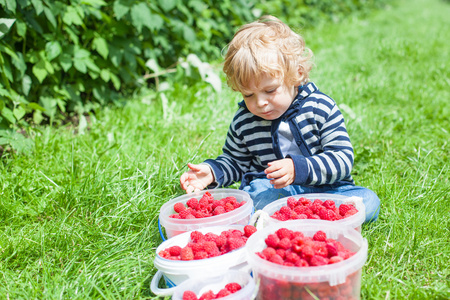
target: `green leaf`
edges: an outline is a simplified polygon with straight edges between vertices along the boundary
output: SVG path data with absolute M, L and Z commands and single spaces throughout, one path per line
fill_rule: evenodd
M 72 64 L 72 59 L 71 55 L 67 53 L 63 53 L 63 54 L 59 56 L 59 62 L 64 71 L 66 72 L 71 68 L 73 63 Z
M 24 108 L 22 106 L 18 106 L 13 109 L 13 114 L 17 120 L 18 120 L 22 119 L 26 112 Z
M 12 19 L 0 18 L 0 38 L 2 38 L 10 29 L 16 20 L 17 19 Z
M 36 13 L 36 15 L 40 15 L 42 12 L 44 7 L 42 1 L 43 0 L 31 0 L 32 3 L 35 9 Z
M 95 39 L 94 37 L 93 43 L 94 49 L 105 59 L 107 59 L 109 52 L 108 45 L 105 39 L 101 37 L 96 37 Z
M 119 20 L 129 12 L 132 3 L 129 1 L 120 0 L 116 0 L 113 5 L 113 11 L 117 19 L 118 20 Z
M 10 130 L 4 130 L 0 131 L 0 143 L 1 145 L 5 145 L 7 144 L 11 146 L 18 154 L 29 154 L 32 150 L 34 143 L 31 139 L 27 138 L 21 134 L 17 132 Z
M 31 77 L 25 74 L 23 78 L 22 79 L 22 90 L 25 95 L 28 96 L 29 92 L 31 88 L 32 81 Z
M 76 9 L 72 6 L 68 6 L 64 14 L 63 18 L 63 22 L 69 26 L 73 24 L 78 25 L 82 25 L 83 23 L 82 19 L 81 18 Z
M 17 33 L 20 37 L 24 37 L 26 36 L 27 28 L 26 23 L 20 20 L 17 20 L 15 24 Z
M 45 46 L 46 55 L 49 61 L 50 61 L 57 57 L 61 54 L 62 50 L 60 43 L 56 40 L 48 42 L 47 42 Z
M 39 81 L 40 83 L 44 82 L 42 81 L 47 77 L 48 73 L 47 69 L 46 71 L 46 66 L 45 61 L 41 59 L 38 63 L 33 66 L 32 71 L 32 72 L 36 77 Z
M 16 123 L 16 120 L 14 116 L 12 111 L 7 107 L 4 107 L 1 112 L 1 115 L 11 123 L 14 124 Z
M 164 22 L 162 18 L 158 15 L 152 14 L 148 6 L 144 3 L 140 3 L 133 6 L 131 10 L 132 23 L 141 33 L 143 25 L 151 30 L 156 30 L 162 28 Z
M 57 28 L 57 22 L 55 17 L 52 11 L 48 7 L 44 7 L 44 13 L 47 19 L 51 24 L 54 28 Z
M 85 0 L 81 1 L 82 4 L 86 4 L 97 8 L 102 6 L 106 6 L 108 4 L 105 1 L 101 0 Z
M 14 13 L 16 13 L 16 0 L 6 0 L 6 5 L 7 9 Z
M 171 10 L 176 6 L 177 2 L 177 0 L 159 0 L 159 6 L 166 12 L 170 11 Z
M 115 74 L 111 73 L 110 74 L 111 80 L 116 90 L 120 90 L 121 83 L 119 79 Z
M 73 66 L 80 72 L 84 74 L 87 72 L 87 68 L 86 63 L 84 59 L 76 59 L 74 58 Z
M 190 43 L 192 43 L 196 41 L 196 36 L 195 32 L 192 28 L 188 26 L 184 26 L 183 29 L 183 35 L 184 39 Z
M 105 69 L 102 69 L 100 73 L 100 77 L 106 82 L 108 82 L 110 79 L 110 74 L 109 70 Z

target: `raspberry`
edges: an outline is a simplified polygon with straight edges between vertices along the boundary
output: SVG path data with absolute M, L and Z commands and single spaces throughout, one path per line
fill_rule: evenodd
M 294 252 L 289 252 L 287 253 L 286 254 L 286 261 L 288 261 L 294 264 L 299 260 L 300 260 L 300 257 Z
M 344 260 L 341 256 L 332 256 L 329 260 L 329 264 L 332 264 L 340 262 Z
M 222 206 L 217 206 L 213 211 L 213 215 L 218 215 L 223 214 L 227 212 L 226 209 Z
M 172 246 L 167 249 L 169 252 L 171 256 L 177 256 L 181 254 L 181 249 L 183 249 L 179 246 L 175 246 L 177 245 L 173 246 Z
M 321 231 L 318 231 L 314 234 L 313 239 L 313 240 L 318 241 L 326 241 L 327 237 L 325 232 Z
M 347 212 L 352 210 L 356 210 L 356 212 L 357 212 L 356 208 L 353 205 L 349 204 L 341 204 L 339 207 L 339 213 L 341 216 L 345 216 Z
M 297 267 L 309 267 L 309 265 L 307 261 L 303 259 L 300 259 L 293 264 Z
M 184 204 L 180 202 L 178 202 L 174 204 L 173 208 L 175 212 L 180 213 L 180 212 L 185 210 L 186 208 Z
M 277 248 L 278 246 L 279 241 L 280 241 L 279 237 L 275 234 L 269 234 L 265 240 L 266 245 L 270 247 Z
M 232 282 L 227 284 L 226 283 L 225 288 L 232 293 L 234 293 L 242 289 L 241 285 L 235 282 Z
M 204 233 L 202 233 L 198 231 L 192 231 L 190 234 L 190 240 L 193 242 L 197 242 L 204 239 L 205 238 L 203 234 Z
M 224 208 L 226 212 L 230 212 L 230 211 L 234 210 L 234 205 L 232 203 L 228 202 L 227 202 L 224 207 Z
M 262 254 L 268 259 L 273 255 L 277 254 L 275 249 L 271 247 L 268 247 L 263 249 Z
M 300 203 L 304 206 L 309 206 L 311 204 L 311 200 L 308 199 L 304 197 L 301 197 L 298 201 L 298 203 Z
M 182 298 L 182 300 L 198 300 L 198 299 L 195 293 L 191 291 L 187 290 L 188 291 L 184 291 Z
M 323 257 L 324 256 L 317 255 L 315 255 L 311 257 L 310 261 L 310 265 L 313 266 L 318 266 L 327 265 L 328 263 L 328 259 Z
M 316 254 L 317 255 L 328 258 L 328 251 L 325 243 L 323 242 L 318 242 L 314 244 L 313 248 Z
M 287 206 L 282 206 L 279 211 L 280 213 L 280 214 L 288 216 L 290 216 L 291 212 L 291 209 Z
M 178 215 L 180 214 L 173 214 L 169 216 L 169 218 L 180 219 L 182 218 Z
M 280 248 L 276 249 L 276 254 L 280 256 L 281 258 L 285 259 L 286 255 L 286 250 L 282 249 L 283 248 Z
M 336 220 L 336 216 L 333 210 L 323 208 L 319 211 L 318 216 L 321 218 L 319 219 L 325 220 L 332 221 Z
M 351 209 L 353 210 L 349 210 L 344 216 L 344 218 L 347 218 L 357 213 L 358 211 L 355 209 Z
M 291 248 L 292 244 L 290 238 L 284 237 L 286 238 L 282 238 L 278 244 L 278 246 L 279 248 L 287 250 L 287 249 Z
M 326 245 L 327 250 L 328 254 L 329 259 L 330 258 L 334 256 L 338 255 L 338 250 L 336 246 L 332 243 L 329 243 L 329 241 Z
M 281 239 L 286 238 L 291 239 L 293 234 L 293 231 L 286 228 L 281 228 L 275 231 L 276 235 Z
M 215 242 L 211 241 L 206 241 L 203 243 L 203 247 L 206 252 L 207 252 L 210 257 L 214 256 L 218 256 L 219 254 L 219 250 Z
M 219 199 L 221 200 L 217 200 L 212 203 L 212 209 L 214 209 L 218 206 L 224 206 L 226 202 L 225 203 L 225 199 Z
M 307 245 L 303 247 L 301 253 L 301 257 L 307 260 L 309 260 L 315 254 L 314 250 L 311 246 Z
M 227 244 L 229 251 L 232 251 L 241 247 L 245 245 L 245 242 L 240 238 L 228 238 L 227 243 Z
M 166 259 L 170 257 L 171 255 L 169 251 L 167 250 L 163 250 L 159 252 L 158 255 L 163 258 L 167 258 Z
M 227 239 L 224 235 L 221 234 L 221 235 L 216 238 L 215 242 L 218 248 L 221 248 L 226 245 Z
M 287 205 L 290 209 L 294 209 L 295 208 L 297 204 L 297 200 L 293 197 L 289 197 L 287 200 Z
M 204 240 L 207 241 L 215 242 L 219 237 L 217 234 L 210 232 L 209 232 L 204 235 Z
M 181 260 L 186 260 L 184 261 L 192 260 L 194 259 L 194 255 L 192 249 L 193 248 L 187 247 L 183 247 L 181 251 Z
M 327 201 L 324 201 L 322 205 L 325 207 L 325 208 L 334 210 L 335 209 L 335 205 L 334 201 L 330 200 L 325 200 Z
M 205 251 L 195 251 L 194 255 L 194 259 L 196 260 L 209 258 L 209 256 L 207 252 Z
M 225 297 L 232 294 L 230 291 L 224 288 L 225 289 L 221 289 L 218 293 L 217 292 L 216 299 L 220 298 Z
M 192 198 L 188 200 L 186 204 L 187 204 L 187 206 L 193 209 L 197 209 L 199 205 L 199 201 L 195 198 Z
M 215 299 L 215 295 L 213 291 L 211 290 L 208 291 L 202 294 L 200 298 L 198 299 L 201 300 L 210 300 Z
M 269 259 L 269 261 L 277 264 L 283 265 L 284 261 L 282 257 L 280 255 L 276 254 L 272 256 Z
M 256 227 L 251 225 L 247 225 L 245 226 L 244 227 L 244 233 L 246 237 L 250 237 L 251 235 L 257 231 Z
M 315 199 L 312 204 L 318 206 L 322 206 L 323 205 L 323 201 L 319 199 Z

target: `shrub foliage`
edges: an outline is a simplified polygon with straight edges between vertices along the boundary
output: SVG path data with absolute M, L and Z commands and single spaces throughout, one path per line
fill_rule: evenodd
M 147 76 L 172 68 L 182 58 L 194 53 L 202 60 L 219 59 L 221 50 L 239 25 L 253 20 L 263 14 L 273 14 L 292 24 L 315 24 L 317 20 L 341 16 L 384 1 L 366 0 L 350 0 L 332 1 L 306 0 L 290 1 L 286 0 L 268 1 L 226 0 L 222 1 L 206 0 L 65 0 L 0 0 L 0 131 L 14 126 L 25 127 L 32 122 L 39 123 L 45 118 L 51 121 L 72 112 L 83 113 L 117 100 L 153 80 L 154 76 Z

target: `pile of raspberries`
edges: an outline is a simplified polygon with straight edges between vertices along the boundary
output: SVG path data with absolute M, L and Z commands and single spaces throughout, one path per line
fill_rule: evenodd
M 180 260 L 184 261 L 204 259 L 222 255 L 242 247 L 246 244 L 247 240 L 257 229 L 251 225 L 246 225 L 243 232 L 237 229 L 230 229 L 222 232 L 218 235 L 211 232 L 204 234 L 198 231 L 192 231 L 190 234 L 190 240 L 186 246 L 182 247 L 175 245 L 160 251 L 158 255 L 164 258 L 172 260 Z
M 267 236 L 265 240 L 267 247 L 260 252 L 255 253 L 262 258 L 277 264 L 293 267 L 311 267 L 324 265 L 338 263 L 356 254 L 348 250 L 339 242 L 333 239 L 327 238 L 326 234 L 322 231 L 318 231 L 311 237 L 306 236 L 300 232 L 290 230 L 285 228 L 281 228 L 274 233 Z M 304 283 L 268 276 L 263 272 L 256 274 L 260 284 L 256 299 L 261 300 L 266 300 L 281 299 L 286 300 L 309 299 L 345 300 L 358 299 L 360 274 L 358 270 L 352 274 L 348 275 L 344 283 L 331 286 L 328 281 L 318 282 Z
M 270 217 L 282 221 L 300 219 L 318 219 L 330 221 L 340 220 L 351 216 L 357 213 L 359 211 L 351 204 L 345 203 L 336 208 L 335 202 L 331 200 L 327 200 L 323 201 L 319 199 L 312 201 L 309 199 L 302 197 L 297 200 L 293 197 L 289 197 L 287 200 L 287 205 L 283 206 Z
M 231 283 L 226 284 L 224 288 L 222 289 L 216 294 L 211 290 L 204 292 L 198 299 L 196 294 L 192 291 L 187 290 L 183 294 L 182 300 L 206 300 L 217 299 L 225 297 L 238 291 L 242 289 L 241 285 L 235 282 L 231 282 Z
M 200 200 L 193 198 L 189 199 L 186 203 L 186 206 L 180 202 L 175 203 L 173 207 L 175 213 L 169 216 L 170 218 L 179 219 L 192 219 L 209 217 L 218 215 L 226 213 L 238 208 L 244 205 L 247 202 L 245 201 L 238 202 L 235 197 L 231 196 L 223 198 L 219 200 L 215 200 L 209 192 L 205 192 Z
M 266 248 L 256 254 L 260 257 L 268 261 L 281 265 L 299 267 L 310 267 L 338 263 L 354 255 L 354 253 L 345 248 L 341 243 L 333 239 L 327 238 L 326 233 L 319 230 L 312 237 L 306 236 L 301 232 L 292 230 L 285 228 L 280 228 L 274 233 L 268 235 L 265 239 Z

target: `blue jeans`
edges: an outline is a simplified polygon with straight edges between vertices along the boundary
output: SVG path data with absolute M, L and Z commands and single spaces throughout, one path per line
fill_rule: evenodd
M 350 197 L 353 196 L 361 197 L 365 206 L 365 210 L 366 216 L 365 223 L 377 220 L 380 208 L 380 201 L 377 195 L 372 191 L 366 188 L 349 184 L 336 186 L 330 185 L 311 187 L 296 185 L 290 185 L 281 189 L 275 189 L 268 179 L 264 178 L 255 178 L 246 185 L 240 188 L 250 195 L 254 203 L 255 211 L 263 208 L 268 204 L 278 199 L 299 194 L 314 193 L 324 193 L 337 194 Z

